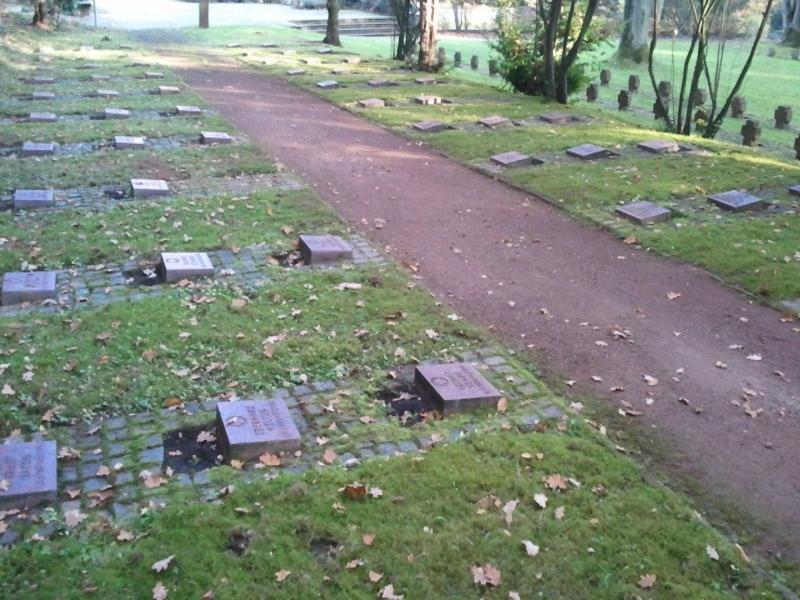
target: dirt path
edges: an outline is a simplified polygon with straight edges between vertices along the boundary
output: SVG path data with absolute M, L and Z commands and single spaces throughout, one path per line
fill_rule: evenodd
M 669 458 L 709 501 L 732 504 L 766 532 L 766 547 L 800 557 L 800 436 L 797 429 L 800 401 L 800 336 L 772 310 L 751 303 L 742 295 L 722 286 L 700 269 L 652 256 L 614 240 L 606 233 L 581 226 L 550 206 L 355 116 L 285 82 L 241 67 L 220 64 L 183 70 L 185 80 L 268 153 L 315 185 L 323 198 L 354 227 L 386 247 L 403 263 L 418 263 L 420 281 L 438 297 L 468 319 L 490 327 L 514 347 L 533 347 L 539 363 L 552 374 L 574 381 L 575 392 L 605 396 L 614 406 L 625 400 L 644 415 L 639 419 L 672 442 Z M 757 391 L 752 406 L 764 411 L 753 419 L 731 402 L 741 402 L 744 388 Z M 613 330 L 624 331 L 627 339 L 615 338 Z M 649 387 L 645 373 L 660 381 Z M 667 299 L 669 291 L 682 294 L 678 299 Z M 745 358 L 755 353 L 764 356 L 760 361 Z

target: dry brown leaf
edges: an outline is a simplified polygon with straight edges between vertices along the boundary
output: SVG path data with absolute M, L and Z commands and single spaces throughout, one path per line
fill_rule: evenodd
M 375 538 L 375 534 L 371 533 L 364 533 L 366 534 L 362 534 L 362 541 L 364 545 L 370 547 L 373 545 Z
M 471 571 L 473 578 L 473 582 L 478 585 L 498 587 L 502 580 L 500 571 L 495 567 L 488 563 L 482 566 L 472 566 Z
M 389 584 L 380 590 L 379 593 L 378 598 L 382 600 L 404 600 L 404 594 L 396 594 L 393 585 Z
M 535 557 L 540 552 L 540 547 L 529 540 L 522 540 L 522 543 L 528 556 Z
M 104 465 L 101 465 L 98 469 L 96 475 L 99 477 L 106 477 L 110 475 L 111 474 L 111 470 L 108 466 Z
M 158 573 L 163 572 L 168 568 L 174 559 L 174 555 L 171 555 L 163 559 L 152 564 L 152 570 Z
M 367 494 L 367 486 L 359 483 L 351 483 L 344 487 L 341 491 L 345 497 L 351 500 L 362 500 L 366 498 Z
M 281 465 L 281 461 L 280 457 L 274 454 L 269 453 L 265 453 L 259 457 L 260 463 L 266 466 L 272 466 L 276 467 Z
M 276 571 L 275 576 L 276 582 L 281 583 L 286 580 L 286 579 L 291 573 L 291 571 L 285 570 L 281 570 L 277 572 Z
M 162 582 L 157 582 L 152 591 L 152 596 L 153 600 L 164 600 L 167 596 L 168 592 L 167 588 L 163 586 Z
M 69 510 L 64 513 L 64 517 L 67 527 L 72 528 L 77 526 L 87 518 L 86 514 L 77 509 L 73 510 Z
M 655 585 L 656 581 L 656 574 L 643 574 L 640 578 L 638 582 L 638 586 L 643 589 L 651 589 Z
M 378 573 L 374 571 L 369 571 L 368 575 L 370 582 L 375 583 L 379 582 L 383 577 L 383 573 Z
M 323 461 L 329 465 L 333 463 L 336 459 L 338 455 L 333 449 L 333 448 L 328 447 L 323 454 Z
M 116 539 L 120 541 L 130 541 L 134 539 L 134 535 L 130 532 L 124 529 L 120 529 L 117 534 Z
M 506 398 L 505 397 L 501 397 L 498 401 L 496 407 L 496 411 L 499 413 L 503 414 L 507 412 L 508 406 L 508 402 Z
M 560 474 L 550 474 L 544 478 L 545 486 L 554 491 L 559 490 L 566 490 L 568 481 L 567 478 Z
M 503 507 L 503 511 L 505 519 L 506 524 L 509 526 L 513 523 L 513 514 L 516 508 L 519 503 L 519 500 L 513 500 L 506 503 Z

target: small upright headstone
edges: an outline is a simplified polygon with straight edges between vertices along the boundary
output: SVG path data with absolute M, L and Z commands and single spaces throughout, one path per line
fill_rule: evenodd
M 773 47 L 769 47 L 767 51 L 767 56 L 770 57 L 775 57 L 777 52 L 776 53 L 776 49 Z
M 508 118 L 497 115 L 492 115 L 494 116 L 484 117 L 477 122 L 484 127 L 492 129 L 511 126 L 511 122 Z
M 620 90 L 617 100 L 618 102 L 618 108 L 621 112 L 629 109 L 631 104 L 630 92 L 626 90 Z
M 3 275 L 2 304 L 6 306 L 28 302 L 38 302 L 57 298 L 56 281 L 56 271 L 35 271 L 31 272 L 8 272 Z
M 446 363 L 417 366 L 415 373 L 415 382 L 421 395 L 425 397 L 437 407 L 443 415 L 466 412 L 482 407 L 495 405 L 501 397 L 500 392 L 472 365 L 468 363 Z
M 789 123 L 791 122 L 793 114 L 791 106 L 781 105 L 774 110 L 775 127 L 779 129 L 785 129 L 789 128 Z
M 282 452 L 294 452 L 302 449 L 302 440 L 299 432 L 284 401 L 280 398 L 267 400 L 237 400 L 217 403 L 217 436 L 219 447 L 227 460 L 235 459 L 241 461 L 254 460 L 266 453 L 278 454 Z
M 614 153 L 602 147 L 592 144 L 586 144 L 568 149 L 566 152 L 569 156 L 583 160 L 590 160 L 614 156 Z
M 18 509 L 35 506 L 43 502 L 50 502 L 56 500 L 57 494 L 57 446 L 55 440 L 39 441 L 30 442 L 14 441 L 0 445 L 0 480 L 5 483 L 0 488 L 0 509 Z
M 386 106 L 384 100 L 377 98 L 370 98 L 357 101 L 357 103 L 360 107 L 369 109 L 374 108 L 382 108 Z
M 207 254 L 202 252 L 162 252 L 158 270 L 164 282 L 171 283 L 187 279 L 193 279 L 213 276 L 214 272 L 214 268 Z
M 765 206 L 765 202 L 760 198 L 744 192 L 735 190 L 712 195 L 708 197 L 708 201 L 725 210 L 736 212 L 755 210 L 760 210 Z
M 600 79 L 601 85 L 605 86 L 610 84 L 612 76 L 612 73 L 610 69 L 602 69 L 600 73 Z
M 647 225 L 668 220 L 671 218 L 671 211 L 652 202 L 648 201 L 639 201 L 616 208 L 617 215 L 630 220 L 641 225 Z
M 509 168 L 529 166 L 533 164 L 534 160 L 531 156 L 515 151 L 510 151 L 503 153 L 497 154 L 490 157 L 491 162 L 503 167 Z
M 462 61 L 462 54 L 459 50 L 454 53 L 454 64 L 459 67 Z
M 737 95 L 733 99 L 731 103 L 731 110 L 733 118 L 743 118 L 745 112 L 747 108 L 747 102 L 745 98 Z
M 198 116 L 202 115 L 202 111 L 199 107 L 187 105 L 177 105 L 175 111 L 177 115 L 182 116 Z
M 438 47 L 437 57 L 437 61 L 439 65 L 444 65 L 446 61 L 446 52 L 445 48 L 441 47 L 439 49 Z
M 743 137 L 743 145 L 753 147 L 757 146 L 762 132 L 759 122 L 755 120 L 748 119 L 741 129 L 741 134 Z
M 597 83 L 592 83 L 587 86 L 586 94 L 587 102 L 594 102 L 598 100 L 599 96 L 599 87 Z
M 479 66 L 479 58 L 477 55 L 473 55 L 471 58 L 470 62 L 470 66 L 472 70 L 478 70 Z
M 36 123 L 50 123 L 55 122 L 59 119 L 55 113 L 47 112 L 31 112 L 28 117 L 29 122 Z
M 305 234 L 299 236 L 299 249 L 303 262 L 307 265 L 313 265 L 330 263 L 345 260 L 349 260 L 353 258 L 353 251 L 351 246 L 338 236 L 330 235 L 309 235 Z
M 53 190 L 41 190 L 19 189 L 15 191 L 13 199 L 15 209 L 33 209 L 53 206 L 55 203 L 55 196 Z
M 653 107 L 654 118 L 657 120 L 664 120 L 668 115 L 668 103 L 664 98 L 658 99 L 654 102 Z
M 114 147 L 119 150 L 136 149 L 144 149 L 146 146 L 146 138 L 142 136 L 128 136 L 120 135 L 114 137 Z
M 630 75 L 628 83 L 628 91 L 634 93 L 638 92 L 640 85 L 640 77 L 637 75 Z
M 103 112 L 103 117 L 110 120 L 119 119 L 119 120 L 126 119 L 130 118 L 131 114 L 129 110 L 124 109 L 112 108 L 106 108 Z
M 637 146 L 640 149 L 650 153 L 659 154 L 675 153 L 680 151 L 680 146 L 675 141 L 667 140 L 648 140 L 643 142 L 638 143 Z
M 412 124 L 412 128 L 417 131 L 425 133 L 435 133 L 443 131 L 448 128 L 443 122 L 436 120 L 427 120 Z
M 205 131 L 200 133 L 200 137 L 199 139 L 200 143 L 205 145 L 218 144 L 227 144 L 232 143 L 233 139 L 228 133 L 222 132 L 217 132 Z
M 440 96 L 426 95 L 420 95 L 415 98 L 415 102 L 418 104 L 427 105 L 436 105 L 441 104 L 442 101 Z
M 496 59 L 490 59 L 488 62 L 488 67 L 490 76 L 495 76 L 499 73 L 499 69 L 498 62 Z
M 181 91 L 179 87 L 173 86 L 162 86 L 157 87 L 156 92 L 161 95 L 170 95 L 179 94 Z
M 706 104 L 707 100 L 707 94 L 708 96 L 706 89 L 699 88 L 695 90 L 692 100 L 694 106 L 702 106 Z
M 131 185 L 134 198 L 143 198 L 163 196 L 169 195 L 169 188 L 167 182 L 163 180 L 137 179 L 131 179 Z
M 660 97 L 667 99 L 671 97 L 672 93 L 672 83 L 669 81 L 663 80 L 658 83 L 658 93 Z
M 51 142 L 42 143 L 36 142 L 24 142 L 22 146 L 22 154 L 25 156 L 41 156 L 54 154 L 56 149 L 56 144 Z

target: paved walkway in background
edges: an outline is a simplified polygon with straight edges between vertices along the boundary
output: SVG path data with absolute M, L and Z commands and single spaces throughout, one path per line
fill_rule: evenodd
M 800 483 L 797 473 L 800 450 L 800 335 L 773 310 L 751 303 L 745 296 L 723 286 L 700 269 L 658 257 L 620 243 L 606 233 L 580 225 L 546 203 L 449 160 L 426 148 L 340 109 L 284 81 L 226 62 L 183 70 L 183 76 L 205 99 L 266 151 L 317 187 L 319 194 L 353 227 L 389 249 L 437 298 L 468 319 L 489 327 L 512 346 L 534 350 L 537 363 L 552 375 L 573 382 L 573 391 L 605 397 L 610 402 L 644 414 L 631 418 L 670 442 L 670 464 L 697 482 L 709 504 L 732 504 L 766 532 L 765 546 L 800 557 Z M 755 390 L 751 408 L 761 411 L 755 418 L 745 414 L 743 390 Z M 658 379 L 650 386 L 644 375 Z M 681 294 L 670 301 L 667 292 Z

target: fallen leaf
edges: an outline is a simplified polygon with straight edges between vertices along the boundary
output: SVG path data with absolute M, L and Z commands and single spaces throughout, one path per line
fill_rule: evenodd
M 332 448 L 328 447 L 323 454 L 323 461 L 329 465 L 333 463 L 336 459 L 338 455 Z
M 64 513 L 64 517 L 67 527 L 72 528 L 77 526 L 87 518 L 86 514 L 77 509 L 73 510 L 69 510 Z
M 152 570 L 158 573 L 163 572 L 169 567 L 174 558 L 174 555 L 171 555 L 163 559 L 152 564 Z
M 389 584 L 383 588 L 379 592 L 379 599 L 384 600 L 404 600 L 404 594 L 396 594 L 393 585 Z
M 367 486 L 359 483 L 351 483 L 342 488 L 342 492 L 345 497 L 351 500 L 362 500 L 366 498 L 367 494 Z
M 152 591 L 152 596 L 153 600 L 164 600 L 167 596 L 168 592 L 167 588 L 165 588 L 161 582 L 157 582 Z
M 506 503 L 503 507 L 503 512 L 505 517 L 505 521 L 507 525 L 511 525 L 513 521 L 513 514 L 520 500 L 513 500 Z
M 653 587 L 656 581 L 656 574 L 643 574 L 640 578 L 638 582 L 638 586 L 643 589 L 649 589 Z
M 378 573 L 374 571 L 369 571 L 368 575 L 369 579 L 372 583 L 376 583 L 380 581 L 383 577 L 383 573 Z
M 546 508 L 548 499 L 546 495 L 544 494 L 539 493 L 534 495 L 534 501 L 537 505 L 543 509 Z
M 281 461 L 280 457 L 274 454 L 269 453 L 265 453 L 259 457 L 260 463 L 266 466 L 272 466 L 276 467 L 281 465 Z
M 285 570 L 281 570 L 275 573 L 275 578 L 278 583 L 282 583 L 291 573 L 291 571 Z
M 544 482 L 546 486 L 550 489 L 554 491 L 559 490 L 566 490 L 568 481 L 563 475 L 559 474 L 550 474 L 544 478 Z
M 370 547 L 374 544 L 375 534 L 371 533 L 366 533 L 362 535 L 362 540 L 363 544 L 369 547 Z
M 497 412 L 502 414 L 506 413 L 506 412 L 508 408 L 508 402 L 506 398 L 502 397 L 498 400 L 496 408 Z
M 500 571 L 495 567 L 488 563 L 482 566 L 472 566 L 471 570 L 473 578 L 473 582 L 478 585 L 491 586 L 499 586 L 502 580 Z
M 535 557 L 540 552 L 540 547 L 532 542 L 528 540 L 522 540 L 522 543 L 525 548 L 527 554 L 531 557 Z
M 117 540 L 122 541 L 130 541 L 134 539 L 134 535 L 130 532 L 126 530 L 122 529 L 120 529 L 116 537 Z
M 719 561 L 719 555 L 717 551 L 713 546 L 709 545 L 707 545 L 705 550 L 709 558 L 715 561 Z

